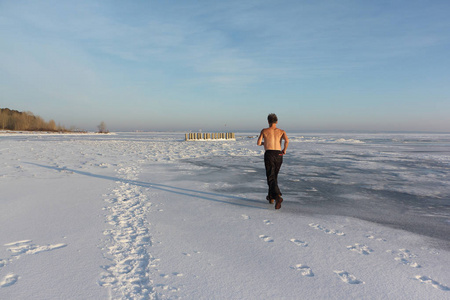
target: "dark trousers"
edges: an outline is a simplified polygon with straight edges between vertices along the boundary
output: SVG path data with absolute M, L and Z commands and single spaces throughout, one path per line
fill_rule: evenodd
M 267 182 L 269 189 L 268 196 L 272 199 L 278 199 L 282 194 L 278 186 L 278 174 L 282 164 L 283 160 L 283 156 L 281 151 L 277 150 L 266 150 L 264 156 L 265 168 L 266 172 Z

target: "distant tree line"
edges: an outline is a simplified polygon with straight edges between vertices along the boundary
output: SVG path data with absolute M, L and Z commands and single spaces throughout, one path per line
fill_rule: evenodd
M 16 110 L 11 110 L 7 108 L 0 108 L 0 129 L 4 130 L 27 131 L 53 131 L 58 132 L 62 131 L 65 132 L 74 130 L 67 130 L 64 126 L 56 125 L 55 121 L 51 120 L 47 122 L 39 116 L 35 116 L 32 112 L 20 112 Z

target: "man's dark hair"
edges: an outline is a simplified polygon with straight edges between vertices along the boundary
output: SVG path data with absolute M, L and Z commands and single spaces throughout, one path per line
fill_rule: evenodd
M 268 118 L 268 123 L 271 125 L 277 122 L 278 122 L 278 118 L 277 118 L 276 114 L 272 113 L 268 115 L 267 120 Z

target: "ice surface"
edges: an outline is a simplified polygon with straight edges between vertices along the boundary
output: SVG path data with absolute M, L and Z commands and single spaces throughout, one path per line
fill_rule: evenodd
M 448 222 L 450 215 L 450 177 L 450 135 L 389 135 L 367 134 L 354 137 L 321 135 L 316 136 L 292 135 L 289 150 L 284 159 L 280 180 L 283 192 L 291 202 L 299 204 L 293 210 L 324 214 L 335 214 L 355 217 L 450 241 Z M 208 183 L 219 192 L 229 191 L 232 185 L 233 192 L 243 194 L 266 188 L 264 180 L 260 153 L 251 144 L 247 147 L 256 151 L 240 154 L 246 158 L 240 159 L 231 154 L 216 160 L 216 155 L 183 160 L 191 165 L 204 168 L 202 172 L 197 172 L 196 178 Z M 238 142 L 249 142 L 243 137 L 238 137 Z M 358 143 L 347 143 L 357 139 Z

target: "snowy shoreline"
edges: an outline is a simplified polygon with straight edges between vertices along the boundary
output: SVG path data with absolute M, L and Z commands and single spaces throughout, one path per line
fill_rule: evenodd
M 23 136 L 30 135 L 37 136 L 41 135 L 45 136 L 52 135 L 99 135 L 97 134 L 106 135 L 115 135 L 115 133 L 106 133 L 86 132 L 62 132 L 42 131 L 16 131 L 4 130 L 0 130 L 0 136 Z
M 280 174 L 280 183 L 285 199 L 279 212 L 265 201 L 266 185 L 263 173 L 262 150 L 255 145 L 255 139 L 242 135 L 235 142 L 183 143 L 179 133 L 119 133 L 113 136 L 96 135 L 82 136 L 0 136 L 0 228 L 0 299 L 257 299 L 444 299 L 450 292 L 448 239 L 434 240 L 418 234 L 377 224 L 356 218 L 360 212 L 368 211 L 374 216 L 382 214 L 389 220 L 404 216 L 403 224 L 420 226 L 422 220 L 432 229 L 445 231 L 450 221 L 448 181 L 449 155 L 445 151 L 447 140 L 425 135 L 429 142 L 398 135 L 374 139 L 372 135 L 292 135 L 292 142 Z M 356 216 L 338 215 L 345 211 Z

